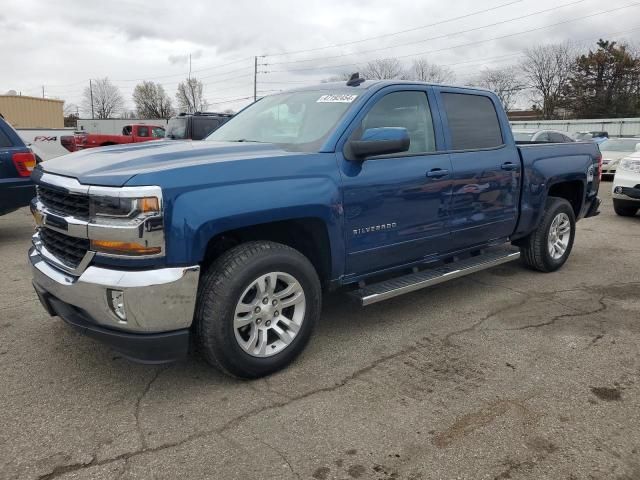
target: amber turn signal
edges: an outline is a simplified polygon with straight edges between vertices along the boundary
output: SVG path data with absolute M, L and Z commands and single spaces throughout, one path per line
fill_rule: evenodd
M 124 255 L 153 255 L 161 253 L 161 247 L 146 247 L 138 243 L 130 242 L 111 241 L 99 240 L 91 240 L 91 246 L 92 250 L 105 253 Z
M 139 209 L 142 213 L 155 212 L 159 212 L 159 205 L 157 197 L 145 197 L 140 199 L 139 200 Z

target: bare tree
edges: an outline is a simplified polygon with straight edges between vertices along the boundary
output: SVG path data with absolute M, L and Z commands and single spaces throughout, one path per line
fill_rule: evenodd
M 402 65 L 399 60 L 392 58 L 387 58 L 385 59 L 373 60 L 360 68 L 361 77 L 368 79 L 395 79 L 404 78 L 405 73 Z
M 141 118 L 166 119 L 170 118 L 174 112 L 171 101 L 161 84 L 157 84 L 150 81 L 145 81 L 136 86 L 133 93 L 133 99 L 136 106 L 137 115 Z
M 190 78 L 179 84 L 176 96 L 179 110 L 184 112 L 191 113 L 198 111 L 203 111 L 207 109 L 208 103 L 203 96 L 203 83 L 194 78 Z
M 520 76 L 519 70 L 514 66 L 498 69 L 485 69 L 481 71 L 478 77 L 473 83 L 477 86 L 491 90 L 498 96 L 504 108 L 508 113 L 514 106 L 517 98 L 520 93 L 525 87 L 523 80 Z
M 121 112 L 124 106 L 124 99 L 118 88 L 111 83 L 109 79 L 106 77 L 101 79 L 91 80 L 91 88 L 86 87 L 83 94 L 82 109 L 85 115 L 91 115 L 92 111 L 96 118 L 101 119 L 113 118 Z M 92 107 L 92 99 L 93 101 L 93 110 Z
M 412 66 L 405 73 L 404 78 L 408 80 L 414 80 L 432 83 L 451 83 L 455 81 L 455 73 L 447 67 L 440 66 L 429 62 L 423 58 L 413 60 Z
M 535 94 L 535 100 L 540 106 L 544 119 L 550 119 L 554 118 L 563 93 L 567 86 L 570 77 L 575 67 L 577 54 L 574 47 L 569 43 L 537 46 L 525 50 L 525 58 L 521 65 L 522 70 L 530 88 Z

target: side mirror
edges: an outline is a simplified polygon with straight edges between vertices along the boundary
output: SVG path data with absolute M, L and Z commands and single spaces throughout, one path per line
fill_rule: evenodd
M 356 158 L 361 159 L 372 156 L 383 155 L 408 151 L 410 144 L 410 140 L 408 132 L 405 128 L 397 127 L 382 127 L 380 128 L 372 128 L 365 130 L 360 140 L 352 140 L 349 144 L 352 153 Z

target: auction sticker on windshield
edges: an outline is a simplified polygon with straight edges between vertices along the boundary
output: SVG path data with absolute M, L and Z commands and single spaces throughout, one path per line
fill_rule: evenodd
M 335 94 L 331 95 L 322 95 L 315 103 L 351 103 L 356 99 L 358 95 L 350 94 L 344 94 L 338 95 Z

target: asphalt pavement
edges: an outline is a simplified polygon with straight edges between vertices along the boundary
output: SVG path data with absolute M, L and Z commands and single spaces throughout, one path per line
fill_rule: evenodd
M 0 478 L 7 479 L 453 479 L 640 479 L 640 218 L 622 218 L 613 214 L 608 183 L 602 184 L 602 215 L 580 222 L 572 255 L 563 270 L 548 275 L 527 270 L 516 262 L 365 308 L 349 304 L 342 295 L 327 296 L 320 324 L 306 351 L 290 368 L 265 379 L 248 382 L 225 377 L 196 356 L 167 367 L 132 364 L 104 346 L 71 330 L 59 320 L 47 316 L 32 290 L 26 255 L 34 226 L 27 208 L 0 218 Z

